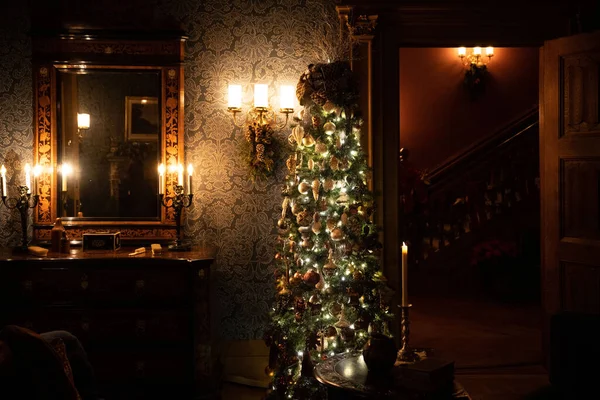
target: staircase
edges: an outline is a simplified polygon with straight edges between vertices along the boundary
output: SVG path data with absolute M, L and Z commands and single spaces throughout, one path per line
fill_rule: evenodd
M 516 262 L 528 265 L 521 270 L 535 275 L 539 262 L 539 138 L 538 111 L 536 107 L 448 161 L 419 178 L 405 154 L 401 154 L 400 178 L 401 204 L 405 222 L 403 236 L 409 244 L 411 261 L 411 291 L 452 295 L 480 295 L 488 289 L 481 286 L 480 266 L 471 265 L 475 247 L 491 240 L 504 244 L 514 245 L 517 255 Z M 539 281 L 536 276 L 529 276 L 523 279 Z

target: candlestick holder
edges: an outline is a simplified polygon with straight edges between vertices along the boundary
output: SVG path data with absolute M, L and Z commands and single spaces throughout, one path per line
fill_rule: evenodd
M 19 212 L 21 220 L 22 238 L 22 244 L 15 249 L 27 252 L 28 248 L 28 234 L 29 210 L 37 206 L 39 198 L 38 194 L 32 195 L 28 192 L 29 188 L 23 185 L 19 187 L 19 197 L 9 197 L 5 195 L 2 196 L 2 202 L 9 210 L 17 209 Z
M 168 250 L 175 251 L 187 251 L 191 249 L 191 245 L 183 243 L 181 239 L 181 218 L 183 209 L 191 206 L 193 197 L 193 194 L 184 194 L 184 187 L 181 185 L 175 185 L 175 195 L 171 197 L 167 197 L 163 194 L 160 194 L 160 202 L 166 209 L 170 208 L 174 209 L 176 224 L 176 239 L 168 246 Z
M 402 346 L 398 352 L 397 360 L 404 363 L 413 363 L 420 360 L 421 358 L 414 349 L 410 347 L 409 343 L 410 333 L 410 328 L 409 311 L 412 306 L 413 305 L 409 304 L 405 306 L 400 306 L 401 328 L 400 346 Z

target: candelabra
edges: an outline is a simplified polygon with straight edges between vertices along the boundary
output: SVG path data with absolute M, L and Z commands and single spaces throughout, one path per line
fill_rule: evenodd
M 22 242 L 21 246 L 17 248 L 18 250 L 27 251 L 28 247 L 28 225 L 29 209 L 36 207 L 38 203 L 39 197 L 36 193 L 33 197 L 30 192 L 28 194 L 29 188 L 23 185 L 19 187 L 19 197 L 8 197 L 4 194 L 2 197 L 3 204 L 9 209 L 16 209 L 20 212 L 22 235 Z
M 400 306 L 401 326 L 401 332 L 400 343 L 401 347 L 398 353 L 398 361 L 406 363 L 412 363 L 420 360 L 421 358 L 414 349 L 409 346 L 410 328 L 409 314 L 409 310 L 412 305 L 408 304 L 410 305 L 404 306 Z
M 188 244 L 183 244 L 181 237 L 181 218 L 183 209 L 191 206 L 193 197 L 193 194 L 184 194 L 184 187 L 181 185 L 175 185 L 175 195 L 171 197 L 167 197 L 163 194 L 160 194 L 160 202 L 166 209 L 173 208 L 175 214 L 176 226 L 176 239 L 168 247 L 169 250 L 174 251 L 185 251 L 190 250 L 191 246 Z

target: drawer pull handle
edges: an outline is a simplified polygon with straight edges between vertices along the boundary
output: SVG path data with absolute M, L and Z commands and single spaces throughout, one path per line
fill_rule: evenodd
M 146 321 L 142 320 L 137 320 L 136 323 L 136 334 L 139 336 L 144 335 L 146 331 Z
M 204 269 L 200 269 L 198 272 L 198 275 L 200 279 L 204 279 L 206 274 Z
M 87 275 L 88 274 L 83 274 L 81 278 L 81 286 L 82 290 L 87 290 L 87 289 L 89 285 L 89 279 Z
M 32 292 L 33 288 L 33 282 L 30 280 L 26 280 L 22 282 L 22 283 L 24 290 L 28 292 Z

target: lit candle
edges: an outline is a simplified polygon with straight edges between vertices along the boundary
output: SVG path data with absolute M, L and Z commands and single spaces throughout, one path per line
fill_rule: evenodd
M 192 180 L 193 170 L 193 165 L 190 163 L 187 168 L 188 176 L 188 194 L 193 194 L 192 185 Z
M 177 167 L 178 175 L 178 184 L 179 186 L 183 186 L 183 176 L 184 168 L 182 164 L 178 164 L 178 169 Z
M 66 192 L 68 187 L 67 185 L 68 177 L 70 174 L 72 170 L 70 165 L 66 163 L 64 164 L 63 164 L 61 168 L 62 176 L 62 192 Z
M 255 84 L 254 89 L 254 108 L 268 108 L 268 85 L 264 84 Z
M 473 54 L 477 56 L 480 56 L 482 51 L 481 47 L 478 46 L 473 48 Z
M 35 165 L 33 169 L 34 179 L 34 187 L 33 185 L 34 190 L 33 191 L 34 195 L 38 195 L 39 193 L 38 194 L 39 175 L 40 177 L 42 171 L 42 167 L 39 165 Z
M 402 270 L 401 268 L 402 276 L 402 291 L 401 306 L 406 307 L 408 306 L 408 292 L 407 288 L 408 274 L 408 249 L 405 243 L 403 243 L 402 248 Z
M 228 107 L 237 109 L 241 108 L 242 94 L 242 89 L 241 85 L 229 85 L 228 88 Z
M 31 183 L 31 169 L 30 164 L 26 163 L 25 166 L 25 185 L 27 188 L 27 192 L 28 194 L 31 193 L 31 188 L 32 190 Z
M 492 46 L 488 46 L 486 49 L 486 56 L 491 57 L 494 55 L 494 48 Z
M 466 47 L 459 47 L 458 50 L 458 56 L 461 57 L 461 58 L 466 56 Z
M 1 193 L 2 197 L 6 196 L 7 195 L 6 182 L 6 169 L 4 165 L 3 164 L 0 168 L 0 177 L 2 182 L 1 183 L 1 188 L 2 192 Z
M 295 90 L 293 86 L 285 85 L 280 87 L 280 109 L 294 109 L 294 102 Z
M 165 176 L 165 168 L 164 164 L 161 163 L 158 167 L 159 181 L 158 190 L 159 194 L 164 194 L 164 188 L 165 184 L 164 180 Z
M 89 129 L 90 125 L 90 115 L 86 113 L 79 113 L 77 114 L 77 118 L 78 128 L 81 129 Z

